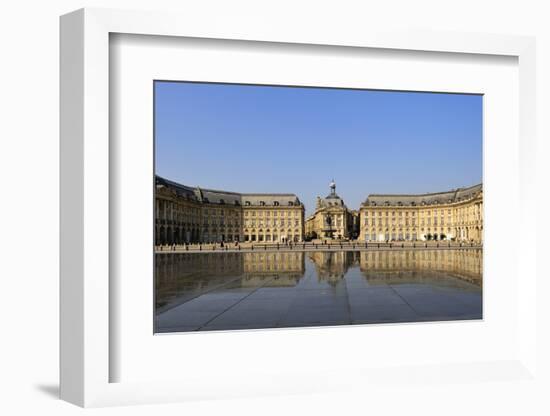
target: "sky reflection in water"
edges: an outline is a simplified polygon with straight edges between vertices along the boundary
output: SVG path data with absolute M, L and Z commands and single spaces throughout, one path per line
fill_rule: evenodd
M 278 252 L 163 254 L 156 254 L 156 278 L 155 285 L 156 305 L 155 322 L 156 332 L 172 332 L 359 324 L 482 319 L 482 249 L 464 249 L 460 250 L 433 250 L 300 252 L 296 251 Z

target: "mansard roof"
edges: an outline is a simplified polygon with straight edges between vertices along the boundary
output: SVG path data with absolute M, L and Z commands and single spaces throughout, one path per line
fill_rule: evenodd
M 240 198 L 240 194 L 234 192 L 208 189 L 204 189 L 197 187 L 196 192 L 197 196 L 200 201 L 219 204 L 223 204 L 240 205 L 241 201 Z
M 470 199 L 482 191 L 482 183 L 468 187 L 460 188 L 447 191 L 421 194 L 370 194 L 363 203 L 363 205 L 372 206 L 404 206 L 427 205 L 450 203 L 454 203 L 463 200 Z
M 197 200 L 195 192 L 195 188 L 189 187 L 167 179 L 161 177 L 156 174 L 155 179 L 156 186 L 164 186 L 172 190 L 179 196 L 189 199 L 193 200 Z
M 282 206 L 295 205 L 301 205 L 299 198 L 294 194 L 263 194 L 241 194 L 243 205 L 249 205 L 246 203 L 250 203 L 250 205 L 264 205 L 273 206 L 278 205 Z
M 218 204 L 242 205 L 261 206 L 277 206 L 302 205 L 299 199 L 295 194 L 287 193 L 240 193 L 229 191 L 208 189 L 204 189 L 199 187 L 192 187 L 180 184 L 176 182 L 168 180 L 157 175 L 156 180 L 157 186 L 165 186 L 173 190 L 180 196 L 197 201 Z

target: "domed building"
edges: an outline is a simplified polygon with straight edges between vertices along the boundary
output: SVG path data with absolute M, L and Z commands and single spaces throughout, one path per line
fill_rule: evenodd
M 330 189 L 330 193 L 324 198 L 317 197 L 316 209 L 314 214 L 307 218 L 306 223 L 306 238 L 310 239 L 327 240 L 341 240 L 354 238 L 354 215 L 352 211 L 348 209 L 343 200 L 336 192 L 336 185 L 333 179 L 329 185 Z

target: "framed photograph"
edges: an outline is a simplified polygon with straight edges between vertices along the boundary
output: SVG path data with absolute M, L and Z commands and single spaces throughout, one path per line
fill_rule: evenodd
M 482 177 L 482 94 L 385 91 L 340 88 L 167 81 L 155 81 L 155 333 L 179 332 L 482 319 L 483 198 Z M 321 172 L 344 181 L 345 200 L 333 178 L 321 198 L 314 188 Z M 345 138 L 341 150 L 336 146 L 338 137 Z M 375 191 L 365 196 L 365 188 Z
M 82 407 L 228 397 L 325 392 L 365 387 L 374 389 L 394 378 L 409 384 L 460 379 L 472 383 L 488 380 L 520 381 L 534 376 L 536 368 L 535 292 L 537 275 L 529 246 L 535 239 L 535 217 L 526 214 L 534 187 L 534 39 L 524 37 L 471 34 L 386 33 L 370 29 L 354 35 L 271 25 L 199 24 L 189 16 L 87 9 L 61 17 L 61 397 Z M 509 217 L 519 218 L 521 232 L 510 230 Z

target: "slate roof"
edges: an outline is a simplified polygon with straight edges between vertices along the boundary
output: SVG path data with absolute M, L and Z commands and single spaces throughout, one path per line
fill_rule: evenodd
M 422 194 L 370 194 L 363 203 L 363 205 L 372 206 L 403 206 L 426 205 L 449 203 L 452 203 L 472 198 L 478 193 L 482 191 L 482 183 L 468 187 L 460 188 L 448 191 Z
M 279 206 L 298 205 L 302 205 L 299 199 L 295 194 L 285 193 L 240 193 L 228 191 L 208 189 L 204 189 L 199 187 L 192 187 L 180 184 L 176 182 L 168 180 L 157 175 L 156 178 L 156 186 L 165 186 L 174 190 L 177 194 L 197 201 L 218 204 L 262 206 L 276 206 L 277 202 Z
M 155 179 L 155 183 L 157 187 L 164 186 L 171 189 L 176 192 L 178 196 L 184 197 L 193 200 L 197 200 L 194 188 L 180 184 L 176 182 L 171 181 L 156 175 Z

